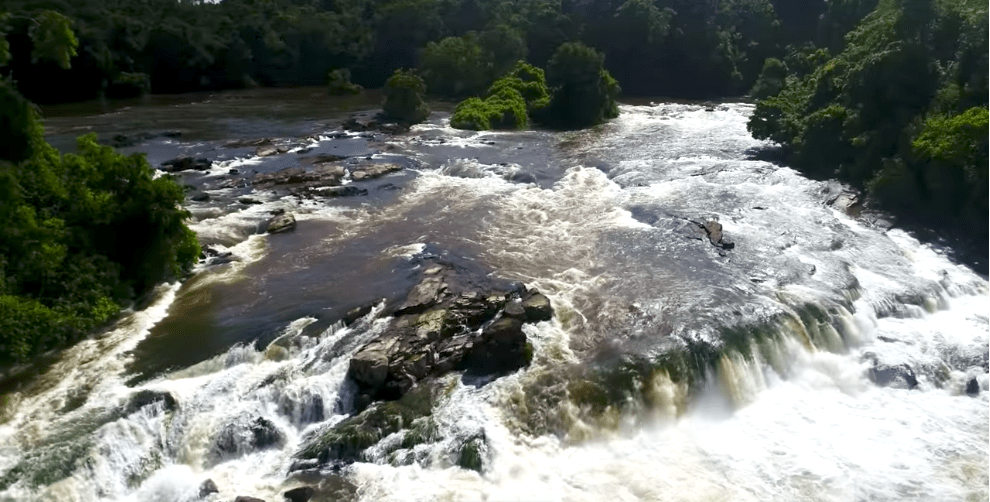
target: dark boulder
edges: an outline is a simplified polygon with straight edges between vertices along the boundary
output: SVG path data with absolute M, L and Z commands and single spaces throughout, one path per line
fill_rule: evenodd
M 296 229 L 296 221 L 294 215 L 291 213 L 284 213 L 279 215 L 278 215 L 271 219 L 267 226 L 267 232 L 272 234 L 286 232 Z
M 234 502 L 267 502 L 262 499 L 257 498 L 248 496 L 237 496 L 234 500 Z
M 720 250 L 719 254 L 724 256 L 725 255 L 724 251 L 734 249 L 735 244 L 725 238 L 722 225 L 717 220 L 710 220 L 704 223 L 693 221 L 692 222 L 700 228 L 705 234 L 711 244 Z
M 973 396 L 977 396 L 981 390 L 979 382 L 976 378 L 971 378 L 967 383 L 965 391 L 968 395 Z
M 366 316 L 371 311 L 374 306 L 373 304 L 368 304 L 366 305 L 348 310 L 343 319 L 344 324 L 348 326 L 352 324 L 362 317 Z
M 877 386 L 904 389 L 914 389 L 918 384 L 916 376 L 912 368 L 908 364 L 890 365 L 879 363 L 872 355 L 868 355 L 873 361 L 873 365 L 869 371 L 869 377 Z
M 177 402 L 172 394 L 166 391 L 159 391 L 146 389 L 139 391 L 132 395 L 125 408 L 125 414 L 129 415 L 142 408 L 157 403 L 162 403 L 163 407 L 166 411 L 171 411 L 175 410 L 177 406 Z
M 211 197 L 208 193 L 204 192 L 200 192 L 189 197 L 191 201 L 200 202 L 204 202 L 209 201 Z
M 245 205 L 254 205 L 261 204 L 263 203 L 259 200 L 252 198 L 247 197 L 243 197 L 238 199 L 238 202 Z
M 203 158 L 195 159 L 191 157 L 185 156 L 166 161 L 161 164 L 163 170 L 167 172 L 179 172 L 189 170 L 208 170 L 212 165 L 212 161 Z
M 549 298 L 542 294 L 538 293 L 534 293 L 522 301 L 521 305 L 524 311 L 524 320 L 527 322 L 537 322 L 551 320 L 553 311 Z
M 316 491 L 311 487 L 307 486 L 303 486 L 284 492 L 283 495 L 286 501 L 291 502 L 307 502 L 312 498 Z
M 201 499 L 205 498 L 211 494 L 219 492 L 218 487 L 212 479 L 207 479 L 201 484 L 199 488 L 198 497 Z
M 228 424 L 216 433 L 210 454 L 212 460 L 216 462 L 237 457 L 255 451 L 282 446 L 285 441 L 284 435 L 273 422 L 263 417 L 259 417 L 248 423 L 241 422 Z
M 477 375 L 496 375 L 513 371 L 528 365 L 531 359 L 531 349 L 522 328 L 523 323 L 550 319 L 553 311 L 546 296 L 534 291 L 527 292 L 521 285 L 504 281 L 487 287 L 478 286 L 473 279 L 443 267 L 433 267 L 423 271 L 423 277 L 396 310 L 390 325 L 379 337 L 363 346 L 351 358 L 348 375 L 358 388 L 358 408 L 362 409 L 373 400 L 394 400 L 403 396 L 418 383 L 454 370 L 464 370 Z

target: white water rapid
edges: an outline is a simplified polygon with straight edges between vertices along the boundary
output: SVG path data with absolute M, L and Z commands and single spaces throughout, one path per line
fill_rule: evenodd
M 621 117 L 604 126 L 577 133 L 472 133 L 450 130 L 443 118 L 387 141 L 393 153 L 406 155 L 422 167 L 387 198 L 346 205 L 291 199 L 270 191 L 254 194 L 263 203 L 245 208 L 214 203 L 193 205 L 194 230 L 234 260 L 221 266 L 205 263 L 184 283 L 160 286 L 148 307 L 125 315 L 112 329 L 67 350 L 44 373 L 0 402 L 0 501 L 228 502 L 240 495 L 281 502 L 285 490 L 305 485 L 316 487 L 315 501 L 782 501 L 987 501 L 990 464 L 988 369 L 990 297 L 987 280 L 906 233 L 848 215 L 833 204 L 837 184 L 806 179 L 794 170 L 755 158 L 762 145 L 744 130 L 751 105 L 623 105 Z M 307 435 L 338 423 L 353 412 L 353 385 L 345 379 L 350 355 L 389 326 L 381 304 L 347 328 L 327 314 L 332 298 L 392 288 L 391 270 L 416 270 L 424 256 L 443 249 L 539 290 L 553 301 L 555 319 L 524 327 L 535 351 L 531 366 L 476 388 L 454 374 L 441 378 L 444 391 L 433 407 L 431 440 L 403 447 L 407 431 L 392 434 L 365 452 L 365 460 L 321 473 L 291 474 L 295 454 Z M 630 383 L 607 378 L 618 353 L 653 363 L 676 351 L 706 361 L 703 378 L 689 379 L 664 362 L 637 371 Z M 188 364 L 176 363 L 135 379 L 136 348 L 156 340 L 176 354 L 220 347 Z M 262 307 L 285 319 L 264 344 L 240 336 Z M 257 228 L 275 207 L 293 211 L 299 223 L 295 234 L 263 235 Z M 735 248 L 718 252 L 692 222 L 718 219 Z M 574 382 L 582 378 L 621 397 L 598 401 L 581 397 Z M 478 470 L 457 465 L 465 441 L 480 439 Z M 225 161 L 210 177 L 259 160 Z M 199 494 L 206 479 L 214 481 L 217 493 Z M 215 188 L 214 202 L 233 189 Z

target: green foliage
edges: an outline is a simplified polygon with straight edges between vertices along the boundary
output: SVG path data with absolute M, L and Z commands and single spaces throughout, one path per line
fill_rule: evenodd
M 773 140 L 787 148 L 795 165 L 820 176 L 837 176 L 867 188 L 872 196 L 889 207 L 903 209 L 911 215 L 936 222 L 952 221 L 979 229 L 969 233 L 986 235 L 987 219 L 986 186 L 987 143 L 986 6 L 965 0 L 882 0 L 844 36 L 839 55 L 811 48 L 791 49 L 784 64 L 768 59 L 753 94 L 760 99 L 747 127 L 756 138 Z M 831 8 L 859 9 L 866 3 L 848 2 Z
M 419 123 L 426 119 L 430 112 L 423 98 L 426 91 L 426 86 L 422 79 L 411 71 L 403 70 L 396 70 L 392 77 L 387 81 L 385 88 L 385 100 L 383 104 L 383 109 L 386 115 L 394 119 L 407 123 Z
M 330 94 L 334 95 L 359 94 L 362 90 L 361 86 L 351 82 L 351 75 L 349 69 L 336 69 L 331 71 L 328 76 L 328 89 Z
M 550 101 L 543 71 L 520 60 L 509 73 L 494 82 L 490 87 L 485 100 L 475 97 L 467 99 L 458 105 L 451 119 L 451 126 L 455 128 L 477 130 L 504 129 L 523 129 L 529 126 L 529 117 L 540 114 L 547 106 Z
M 486 63 L 482 57 L 482 49 L 473 33 L 460 37 L 446 37 L 438 43 L 430 41 L 423 50 L 420 67 L 424 75 L 424 79 L 431 94 L 453 97 L 479 93 L 486 83 Z
M 779 94 L 786 84 L 786 80 L 788 70 L 785 64 L 776 58 L 768 58 L 764 61 L 764 65 L 759 77 L 750 92 L 751 97 L 758 99 L 764 99 Z
M 604 55 L 596 50 L 578 42 L 561 44 L 549 62 L 546 73 L 548 86 L 552 87 L 552 97 L 548 107 L 546 120 L 550 126 L 565 128 L 581 128 L 595 125 L 618 115 L 616 99 L 620 89 L 617 82 L 604 67 Z
M 137 97 L 150 92 L 151 84 L 149 75 L 142 73 L 121 72 L 110 84 L 105 91 L 106 97 L 113 98 L 120 98 Z
M 183 223 L 189 214 L 179 207 L 185 196 L 181 187 L 168 177 L 156 177 L 142 155 L 124 156 L 96 143 L 95 134 L 79 138 L 77 154 L 61 155 L 44 141 L 36 110 L 5 83 L 0 83 L 0 99 L 18 105 L 1 109 L 0 124 L 13 128 L 23 128 L 7 146 L 6 161 L 0 163 L 0 213 L 4 222 L 0 231 L 0 363 L 24 360 L 37 353 L 74 341 L 116 314 L 120 303 L 144 292 L 162 280 L 187 272 L 199 255 L 197 238 Z
M 70 59 L 77 55 L 78 42 L 71 28 L 72 21 L 67 17 L 55 11 L 43 11 L 33 19 L 33 23 L 29 31 L 33 43 L 32 58 L 35 62 L 42 59 L 54 60 L 62 69 L 70 69 Z
M 0 135 L 3 139 L 0 143 L 0 161 L 19 162 L 31 157 L 34 152 L 34 147 L 43 141 L 43 131 L 35 107 L 14 90 L 13 84 L 0 79 Z

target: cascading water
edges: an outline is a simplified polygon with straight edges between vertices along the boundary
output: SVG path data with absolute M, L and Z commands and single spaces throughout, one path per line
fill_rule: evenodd
M 686 103 L 623 107 L 620 118 L 592 130 L 573 133 L 473 133 L 450 130 L 440 118 L 401 137 L 368 139 L 344 135 L 314 139 L 307 147 L 330 151 L 338 146 L 416 168 L 379 180 L 366 197 L 319 203 L 260 190 L 251 195 L 261 204 L 237 205 L 244 186 L 222 183 L 230 169 L 278 170 L 292 163 L 294 151 L 277 162 L 254 157 L 224 160 L 196 181 L 212 200 L 191 205 L 196 232 L 217 252 L 185 284 L 161 286 L 148 307 L 128 314 L 113 328 L 66 351 L 45 373 L 5 396 L 0 413 L 0 501 L 229 501 L 241 494 L 278 502 L 286 490 L 306 484 L 317 489 L 313 500 L 509 500 L 808 501 L 986 500 L 988 496 L 988 281 L 899 230 L 885 230 L 835 207 L 836 186 L 758 159 L 759 144 L 744 131 L 751 105 L 726 103 L 711 111 Z M 525 283 L 551 297 L 554 319 L 524 326 L 534 352 L 530 367 L 479 386 L 452 373 L 435 381 L 424 413 L 375 439 L 354 464 L 297 471 L 299 448 L 354 414 L 355 387 L 346 377 L 350 356 L 389 326 L 385 306 L 403 296 L 424 264 L 440 258 Z M 275 208 L 293 211 L 299 223 L 295 233 L 261 236 L 259 227 Z M 698 224 L 717 219 L 734 247 L 714 247 Z M 371 303 L 375 307 L 349 326 L 337 321 L 353 306 Z M 158 149 L 194 148 L 169 142 Z M 218 490 L 201 490 L 209 478 Z

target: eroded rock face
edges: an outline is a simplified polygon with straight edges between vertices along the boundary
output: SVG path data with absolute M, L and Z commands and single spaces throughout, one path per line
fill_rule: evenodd
M 348 376 L 359 388 L 359 408 L 375 400 L 393 400 L 402 397 L 420 381 L 455 370 L 461 370 L 480 375 L 502 374 L 516 370 L 530 364 L 531 350 L 522 327 L 524 323 L 550 319 L 552 310 L 549 299 L 535 291 L 527 291 L 523 286 L 506 283 L 484 287 L 474 286 L 450 268 L 434 267 L 426 270 L 421 280 L 398 307 L 391 325 L 380 337 L 361 348 L 351 359 Z

